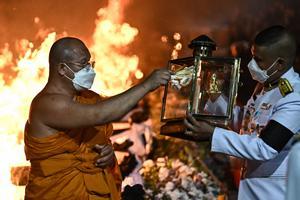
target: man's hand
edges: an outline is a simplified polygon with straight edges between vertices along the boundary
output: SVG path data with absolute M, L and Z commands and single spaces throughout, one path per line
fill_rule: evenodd
M 142 83 L 145 88 L 149 91 L 153 91 L 154 90 L 158 87 L 162 85 L 166 85 L 170 79 L 171 77 L 171 72 L 169 70 L 165 69 L 155 69 L 146 79 L 146 80 Z
M 187 113 L 187 117 L 184 121 L 185 126 L 190 130 L 185 133 L 189 135 L 200 141 L 209 141 L 214 131 L 214 128 L 216 128 L 212 126 L 208 123 L 204 121 L 197 121 L 191 114 Z
M 108 144 L 104 145 L 98 145 L 98 144 L 94 146 L 95 151 L 99 153 L 100 157 L 101 158 L 97 159 L 95 165 L 98 167 L 103 168 L 110 167 L 114 166 L 114 165 L 116 161 L 114 153 L 114 151 L 111 145 Z

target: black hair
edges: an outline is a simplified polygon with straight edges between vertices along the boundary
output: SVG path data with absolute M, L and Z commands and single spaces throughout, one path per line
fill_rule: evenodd
M 275 55 L 276 57 L 280 57 L 284 59 L 287 64 L 292 65 L 293 65 L 295 60 L 297 48 L 297 46 L 295 38 L 286 28 L 280 25 L 276 25 L 267 28 L 262 31 L 255 36 L 254 44 L 258 46 L 262 46 L 268 48 L 269 53 Z
M 281 40 L 284 36 L 288 34 L 288 32 L 286 28 L 280 25 L 276 25 L 267 28 L 260 32 L 255 38 L 254 43 L 259 46 L 269 46 L 274 44 Z
M 70 54 L 70 50 L 74 48 L 74 45 L 78 44 L 81 45 L 85 46 L 83 42 L 80 39 L 72 37 L 63 37 L 65 38 L 58 39 L 52 46 L 50 50 L 49 57 L 49 61 L 50 65 L 54 65 L 69 59 L 71 58 L 69 54 Z

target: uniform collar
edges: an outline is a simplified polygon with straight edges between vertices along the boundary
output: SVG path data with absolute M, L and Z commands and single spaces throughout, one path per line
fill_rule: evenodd
M 295 72 L 293 67 L 292 67 L 280 77 L 280 79 L 283 78 L 287 79 L 288 81 L 292 82 L 295 77 L 297 76 Z M 264 91 L 269 91 L 277 87 L 278 87 L 279 79 L 275 81 L 264 86 Z
M 294 79 L 296 75 L 296 72 L 295 72 L 293 67 L 290 68 L 290 69 L 281 76 L 281 78 L 285 78 L 289 80 L 289 81 L 293 81 L 291 80 Z

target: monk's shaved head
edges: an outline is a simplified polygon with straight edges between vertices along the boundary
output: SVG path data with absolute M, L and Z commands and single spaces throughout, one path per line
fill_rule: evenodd
M 84 54 L 90 55 L 90 54 L 87 48 L 84 43 L 80 40 L 76 38 L 70 37 L 65 37 L 56 41 L 52 46 L 50 50 L 49 57 L 50 68 L 60 63 L 67 62 L 73 62 L 77 55 Z
M 289 33 L 285 27 L 277 25 L 278 26 L 272 26 L 262 31 L 255 37 L 254 44 L 261 47 L 265 47 L 268 51 L 270 56 L 274 57 L 280 57 L 284 59 L 289 63 L 287 64 L 293 64 L 294 61 L 296 56 L 296 51 L 297 47 L 295 38 Z

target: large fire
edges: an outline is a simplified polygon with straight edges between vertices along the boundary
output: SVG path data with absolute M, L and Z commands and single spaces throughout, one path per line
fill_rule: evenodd
M 47 35 L 39 47 L 35 47 L 33 43 L 25 39 L 19 42 L 20 50 L 18 58 L 14 58 L 12 52 L 7 44 L 0 52 L 0 70 L 9 66 L 11 71 L 15 72 L 15 77 L 9 81 L 6 80 L 3 73 L 0 73 L 0 119 L 1 123 L 0 130 L 0 156 L 1 160 L 0 169 L 0 194 L 5 195 L 5 199 L 24 199 L 24 186 L 15 186 L 11 180 L 11 168 L 17 166 L 29 166 L 24 154 L 23 133 L 24 125 L 28 116 L 29 106 L 32 99 L 43 87 L 47 81 L 48 71 L 48 54 L 51 46 L 58 37 L 56 33 L 52 32 Z M 137 29 L 132 27 L 128 24 L 122 22 L 122 9 L 127 1 L 122 1 L 110 0 L 107 8 L 103 8 L 98 11 L 98 18 L 96 21 L 96 27 L 93 36 L 93 44 L 89 47 L 96 62 L 96 68 L 97 74 L 93 90 L 108 96 L 122 92 L 131 86 L 132 82 L 130 81 L 132 78 L 139 79 L 143 77 L 143 73 L 138 68 L 138 57 L 135 55 L 124 55 L 117 51 L 122 49 L 132 42 L 138 33 Z

